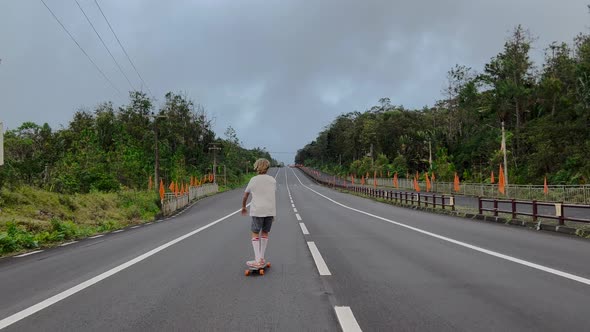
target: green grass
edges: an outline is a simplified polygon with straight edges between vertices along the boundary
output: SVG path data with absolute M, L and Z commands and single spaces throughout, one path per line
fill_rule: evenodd
M 56 245 L 61 242 L 85 237 L 122 228 L 130 225 L 152 220 L 160 213 L 157 194 L 143 191 L 124 191 L 116 193 L 101 193 L 77 194 L 70 195 L 53 193 L 29 187 L 21 187 L 14 190 L 3 188 L 0 192 L 0 255 L 4 255 L 25 250 Z

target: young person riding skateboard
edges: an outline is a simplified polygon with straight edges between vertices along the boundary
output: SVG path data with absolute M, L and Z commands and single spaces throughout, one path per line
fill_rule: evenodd
M 276 190 L 276 180 L 271 176 L 266 174 L 270 166 L 269 160 L 261 158 L 257 160 L 254 165 L 254 170 L 259 174 L 252 178 L 246 188 L 242 202 L 242 208 L 241 212 L 243 216 L 247 215 L 248 211 L 246 206 L 249 196 L 252 195 L 250 210 L 250 216 L 252 217 L 251 232 L 251 240 L 254 251 L 254 260 L 248 261 L 246 264 L 251 267 L 261 267 L 266 264 L 265 257 L 265 252 L 267 247 L 269 234 L 272 224 L 276 215 L 276 200 L 275 196 Z

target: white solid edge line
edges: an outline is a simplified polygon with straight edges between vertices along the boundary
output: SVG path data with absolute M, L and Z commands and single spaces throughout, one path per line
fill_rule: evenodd
M 104 234 L 100 234 L 95 236 L 89 237 L 91 239 L 99 238 L 104 236 Z
M 346 306 L 335 306 L 334 309 L 343 332 L 355 332 L 362 331 L 355 318 L 350 307 Z
M 294 175 L 304 187 L 322 197 L 338 205 L 353 211 L 381 220 L 433 237 L 445 241 L 489 255 L 529 267 L 575 281 L 585 284 L 590 286 L 590 279 L 548 267 L 521 259 L 483 248 L 467 243 L 443 236 L 395 221 L 382 217 L 357 209 L 347 206 L 332 199 L 318 192 L 303 184 L 292 169 Z
M 77 241 L 72 241 L 70 242 L 64 243 L 59 246 L 63 246 L 61 247 L 66 246 L 79 242 Z
M 136 226 L 131 227 L 131 229 L 135 229 L 141 227 L 138 225 Z
M 118 230 L 112 232 L 114 233 L 119 233 L 125 231 L 122 229 Z
M 303 222 L 302 222 L 298 224 L 300 225 L 303 235 L 304 233 L 304 235 L 308 235 L 310 234 L 308 230 Z
M 315 263 L 318 270 L 319 274 L 323 276 L 327 275 L 331 275 L 331 273 L 328 268 L 326 264 L 317 247 L 313 241 L 308 241 L 307 243 L 310 250 Z
M 241 209 L 219 219 L 175 239 L 147 252 L 135 258 L 98 275 L 47 299 L 5 318 L 0 321 L 0 330 L 13 324 L 35 313 L 48 307 L 97 283 L 133 265 L 138 263 L 155 254 L 181 241 L 206 229 L 240 212 Z
M 36 250 L 38 251 L 34 251 L 30 252 L 15 256 L 13 257 L 19 257 L 17 258 L 24 257 L 38 253 L 43 252 L 43 250 Z
M 301 216 L 297 213 L 296 212 L 296 217 L 298 221 L 301 221 L 302 220 Z

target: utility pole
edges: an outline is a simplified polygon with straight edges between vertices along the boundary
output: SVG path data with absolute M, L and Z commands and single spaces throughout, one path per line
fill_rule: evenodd
M 506 190 L 507 192 L 508 181 L 508 177 L 507 158 L 505 132 L 505 130 L 504 121 L 501 122 L 502 130 L 502 139 L 501 148 L 503 153 L 504 165 L 504 175 Z
M 374 163 L 373 148 L 373 143 L 371 143 L 370 151 L 371 159 L 371 167 L 374 168 Z
M 159 177 L 159 154 L 158 131 L 158 119 L 163 118 L 167 118 L 167 116 L 161 115 L 155 115 L 154 116 L 153 111 L 150 116 L 154 119 L 154 130 L 155 146 L 154 150 L 155 156 L 154 179 L 155 188 L 157 193 L 159 190 L 159 186 L 160 182 Z
M 430 170 L 432 170 L 432 155 L 431 146 L 431 142 L 429 139 L 429 162 Z
M 219 144 L 217 143 L 210 143 L 208 144 L 212 146 L 210 148 L 209 146 L 209 151 L 213 151 L 213 157 L 214 161 L 213 162 L 213 175 L 214 183 L 216 183 L 216 165 L 217 167 L 216 160 L 216 151 L 222 149 L 217 146 Z

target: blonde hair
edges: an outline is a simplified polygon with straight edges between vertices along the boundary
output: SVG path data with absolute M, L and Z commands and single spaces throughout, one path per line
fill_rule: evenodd
M 270 166 L 270 162 L 267 159 L 263 158 L 259 158 L 254 164 L 254 170 L 258 172 L 257 173 L 261 174 L 262 173 L 266 173 Z

